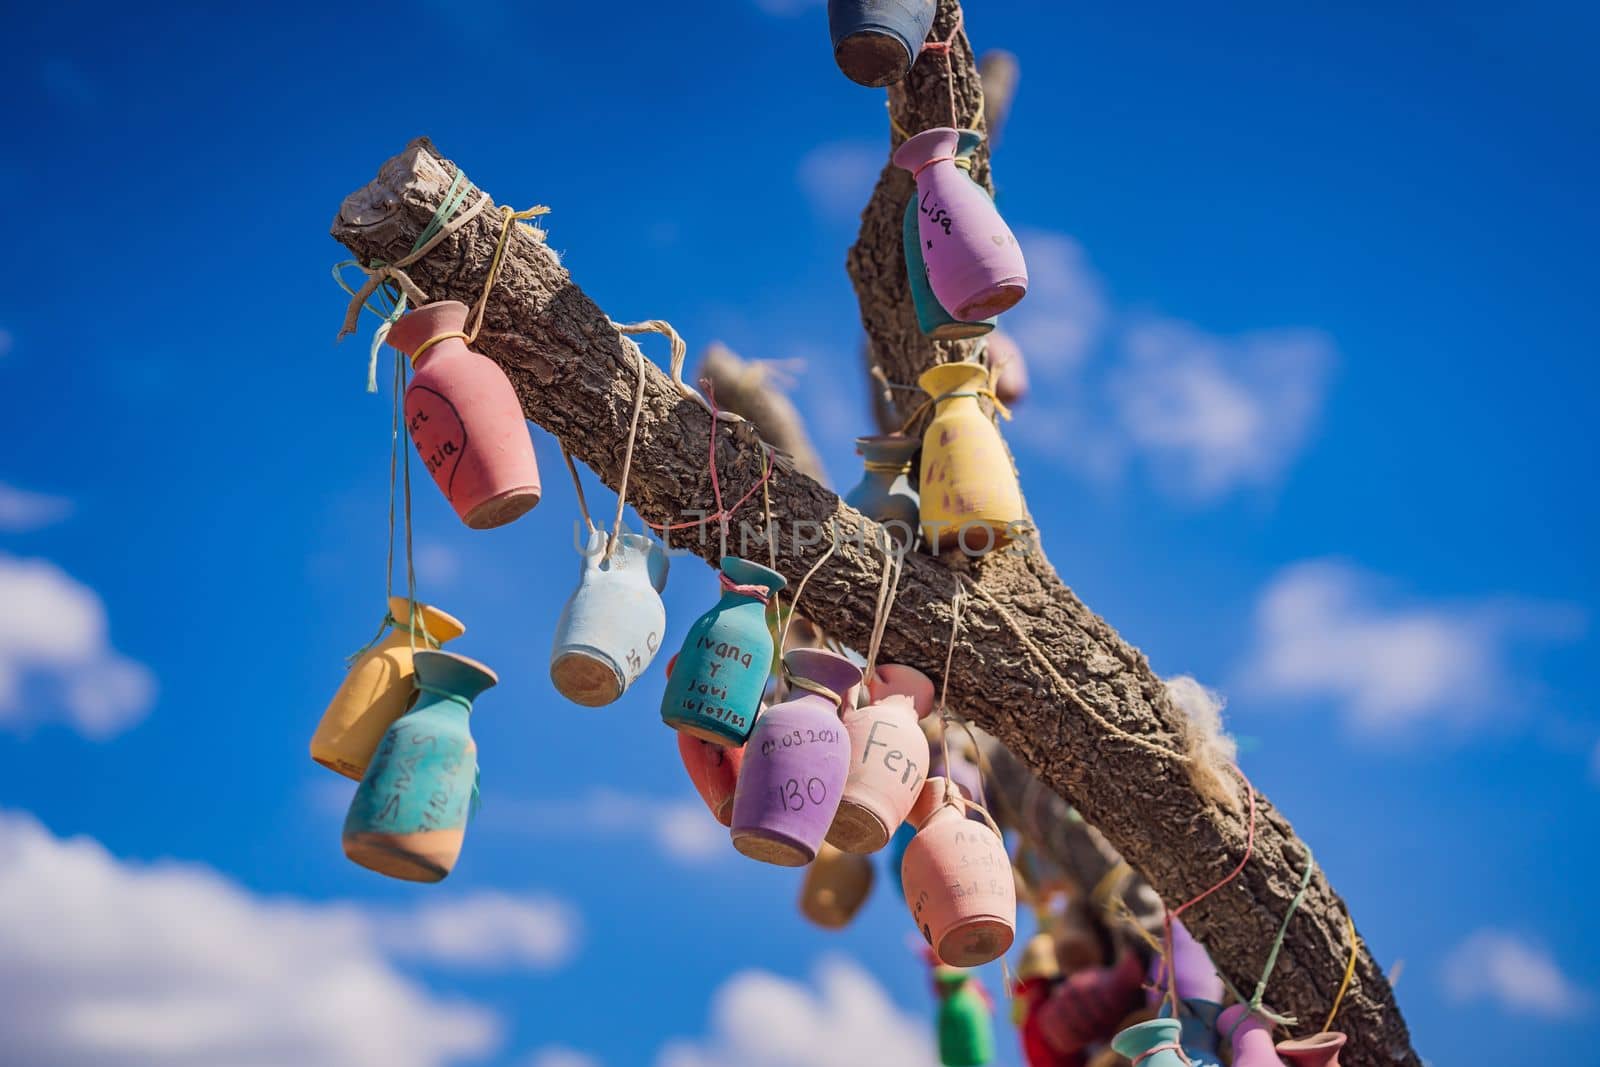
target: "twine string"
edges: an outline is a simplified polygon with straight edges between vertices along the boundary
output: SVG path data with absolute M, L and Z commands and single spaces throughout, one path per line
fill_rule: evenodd
M 561 453 L 572 479 L 581 516 L 585 524 L 587 533 L 595 530 L 596 526 L 591 517 L 581 479 L 574 460 L 564 443 L 560 443 Z
M 668 324 L 659 319 L 637 324 L 612 324 L 623 337 L 625 348 L 631 350 L 637 371 L 637 379 L 633 410 L 625 449 L 623 467 L 619 483 L 616 514 L 603 559 L 610 559 L 622 531 L 622 522 L 627 500 L 627 492 L 644 399 L 646 378 L 645 359 L 641 348 L 629 335 L 647 332 L 663 332 L 677 346 L 683 346 L 683 342 Z
M 947 400 L 961 398 L 984 398 L 989 400 L 998 414 L 1008 422 L 1012 417 L 1009 408 L 1001 402 L 993 390 L 987 386 L 976 389 L 954 390 L 928 397 L 919 404 L 901 426 L 898 432 L 905 434 L 919 420 L 926 411 Z
M 885 531 L 881 547 L 884 559 L 884 566 L 876 601 L 874 619 L 863 676 L 870 679 L 875 669 L 881 644 L 897 593 L 904 562 L 908 551 L 908 546 L 895 544 L 887 535 Z
M 784 678 L 790 689 L 801 689 L 826 698 L 837 710 L 843 702 L 843 696 L 839 693 L 817 681 L 794 673 L 785 668 L 784 673 Z
M 799 608 L 801 597 L 806 586 L 811 578 L 834 553 L 839 543 L 836 520 L 830 519 L 829 528 L 829 542 L 827 550 L 816 560 L 802 578 L 792 598 L 788 615 L 783 620 L 782 630 L 779 636 L 777 646 L 780 656 L 787 646 L 787 635 Z
M 925 42 L 922 47 L 922 52 L 933 52 L 942 54 L 945 62 L 946 80 L 949 94 L 951 121 L 952 128 L 959 127 L 952 55 L 952 50 L 955 40 L 961 31 L 965 13 L 958 9 L 950 34 L 944 41 Z

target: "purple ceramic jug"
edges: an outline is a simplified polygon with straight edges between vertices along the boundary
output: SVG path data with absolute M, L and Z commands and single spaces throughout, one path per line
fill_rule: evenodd
M 942 306 L 957 319 L 971 322 L 994 316 L 1014 306 L 1025 295 L 1028 283 L 1027 268 L 1019 245 L 986 191 L 955 166 L 959 132 L 952 128 L 934 128 L 911 137 L 894 152 L 893 163 L 913 173 L 918 188 L 918 230 L 930 285 Z
M 791 698 L 762 712 L 747 741 L 735 793 L 731 838 L 736 849 L 752 858 L 782 866 L 803 866 L 812 862 L 836 814 L 848 778 L 851 747 L 840 713 L 845 695 L 862 680 L 862 670 L 845 657 L 826 650 L 797 649 L 784 654 L 783 665 L 793 691 Z

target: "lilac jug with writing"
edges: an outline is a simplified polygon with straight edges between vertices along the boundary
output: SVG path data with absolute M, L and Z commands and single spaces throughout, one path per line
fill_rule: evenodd
M 718 603 L 691 626 L 670 672 L 660 711 L 664 723 L 716 744 L 743 745 L 751 731 L 772 666 L 774 639 L 767 622 L 767 605 L 772 595 L 785 587 L 785 579 L 774 570 L 737 557 L 723 557 L 719 579 L 723 593 Z
M 930 286 L 942 306 L 956 319 L 971 322 L 997 315 L 1015 305 L 1025 295 L 1028 283 L 1027 269 L 1021 248 L 986 191 L 955 165 L 960 131 L 944 127 L 927 130 L 908 139 L 894 152 L 893 163 L 912 173 L 917 185 L 918 229 Z
M 782 866 L 802 866 L 813 861 L 836 814 L 849 771 L 850 745 L 839 713 L 845 694 L 862 680 L 862 670 L 844 656 L 825 650 L 797 649 L 785 654 L 783 663 L 792 688 L 791 698 L 764 711 L 747 741 L 735 795 L 731 834 L 735 849 L 752 858 Z
M 387 342 L 411 358 L 416 373 L 405 391 L 404 410 L 408 431 L 428 470 L 463 522 L 473 529 L 488 529 L 512 522 L 537 504 L 541 490 L 537 463 L 522 409 L 509 379 L 495 362 L 468 348 L 464 340 L 468 308 L 457 300 L 426 304 L 403 315 L 388 332 Z

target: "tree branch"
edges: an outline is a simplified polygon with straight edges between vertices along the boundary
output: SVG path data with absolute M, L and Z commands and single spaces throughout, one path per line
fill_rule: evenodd
M 882 657 L 938 675 L 951 625 L 951 599 L 963 579 L 982 588 L 966 609 L 949 680 L 950 703 L 990 732 L 1079 810 L 1169 900 L 1187 899 L 1221 878 L 1244 853 L 1243 822 L 1203 799 L 1179 757 L 1158 757 L 1126 736 L 1181 752 L 1186 726 L 1146 661 L 1059 582 L 1035 542 L 1022 541 L 1027 554 L 995 553 L 979 561 L 908 558 L 895 611 L 883 640 Z M 576 286 L 537 230 L 514 225 L 476 347 L 505 367 L 529 418 L 553 433 L 609 486 L 618 485 L 639 367 L 600 308 Z M 780 468 L 772 487 L 779 570 L 794 583 L 825 553 L 817 532 L 833 524 L 839 546 L 809 582 L 801 610 L 849 645 L 867 645 L 883 561 L 867 528 L 882 533 L 810 477 Z M 1240 878 L 1189 912 L 1190 926 L 1236 985 L 1253 986 L 1302 869 L 1305 854 L 1285 820 L 1262 798 L 1255 856 Z M 713 420 L 652 365 L 645 365 L 645 395 L 628 501 L 651 523 L 680 522 L 712 510 L 706 446 Z M 443 199 L 455 169 L 423 138 L 383 165 L 376 180 L 346 199 L 331 231 L 362 262 L 394 262 L 406 254 Z M 1343 906 L 1319 872 L 1291 925 L 1270 1000 L 1278 1008 L 1320 1021 L 1342 974 L 1347 946 Z M 1418 1065 L 1382 973 L 1364 951 L 1339 1021 L 1351 1036 L 1347 1063 Z M 499 212 L 486 209 L 407 271 L 431 299 L 476 300 L 500 232 Z M 907 309 L 877 301 L 866 318 L 877 357 L 903 380 L 932 361 L 938 351 L 921 339 Z M 716 425 L 715 459 L 730 502 L 758 482 L 763 466 L 755 427 L 743 420 Z M 898 226 L 885 223 L 910 190 L 887 175 L 867 212 L 863 227 L 886 235 L 871 260 L 887 265 L 899 256 Z M 925 58 L 897 94 L 902 124 L 927 125 L 905 101 L 922 97 L 930 64 Z M 672 539 L 710 561 L 720 555 L 714 532 Z M 968 74 L 961 98 L 976 106 L 970 51 L 961 40 L 957 75 Z M 763 559 L 759 521 L 742 547 L 737 524 L 729 548 Z M 888 351 L 881 342 L 890 329 L 904 333 L 905 353 Z M 662 315 L 668 308 L 626 308 L 625 320 Z M 1019 645 L 1018 631 L 1045 653 L 1042 660 Z M 759 517 L 759 492 L 740 517 Z M 951 5 L 939 15 L 948 33 Z

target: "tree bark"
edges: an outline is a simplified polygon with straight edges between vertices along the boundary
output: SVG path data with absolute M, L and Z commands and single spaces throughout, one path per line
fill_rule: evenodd
M 742 416 L 752 422 L 763 439 L 790 459 L 795 469 L 823 485 L 827 484 L 826 473 L 812 443 L 803 418 L 788 396 L 776 386 L 770 369 L 759 362 L 746 361 L 720 342 L 712 342 L 702 355 L 696 377 L 711 383 L 718 406 Z
M 1187 726 L 1146 661 L 1060 583 L 1035 542 L 1024 540 L 1022 553 L 996 552 L 982 559 L 909 557 L 879 657 L 940 675 L 952 626 L 952 596 L 965 584 L 971 589 L 949 674 L 948 703 L 999 739 L 1050 787 L 1069 800 L 1168 901 L 1188 900 L 1237 866 L 1245 845 L 1244 819 L 1209 802 L 1196 790 L 1181 755 Z M 527 417 L 549 431 L 611 487 L 618 486 L 640 367 L 604 312 L 576 285 L 534 227 L 514 223 L 475 348 L 501 363 L 517 390 Z M 696 519 L 713 510 L 706 435 L 716 434 L 714 454 L 728 504 L 759 482 L 763 466 L 758 435 L 747 420 L 718 423 L 649 364 L 628 497 L 641 516 L 655 524 Z M 800 611 L 855 648 L 867 645 L 884 558 L 875 547 L 880 530 L 806 475 L 780 467 L 771 487 L 779 570 L 794 584 L 827 552 L 831 524 L 836 548 L 806 586 Z M 1303 868 L 1304 853 L 1287 821 L 1262 797 L 1253 857 L 1240 877 L 1189 912 L 1186 920 L 1236 987 L 1252 988 Z M 383 165 L 376 180 L 345 199 L 331 231 L 362 263 L 394 262 L 405 256 L 444 198 L 455 169 L 423 138 Z M 1342 904 L 1319 872 L 1290 927 L 1269 1002 L 1315 1027 L 1326 1013 L 1349 951 Z M 876 358 L 902 382 L 940 355 L 889 301 L 905 293 L 897 227 L 883 222 L 910 187 L 887 174 L 867 212 L 863 232 L 883 230 L 878 247 L 851 253 L 857 287 L 870 282 L 858 259 L 901 282 L 863 308 Z M 1347 1064 L 1419 1064 L 1383 974 L 1364 950 L 1338 1021 L 1351 1036 Z M 430 299 L 477 300 L 502 226 L 497 208 L 479 214 L 407 271 Z M 735 519 L 729 550 L 765 560 L 759 491 Z M 711 562 L 721 555 L 714 526 L 671 539 Z M 926 57 L 896 96 L 902 123 L 916 117 L 903 98 L 924 84 L 932 64 Z M 628 308 L 622 321 L 661 315 L 669 308 Z M 971 70 L 971 51 L 959 39 L 958 76 Z M 1019 644 L 1019 631 L 1044 653 L 1042 660 Z M 1160 756 L 1128 737 L 1174 751 Z M 892 331 L 904 350 L 884 347 Z

